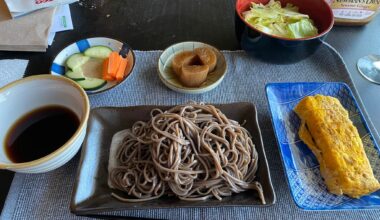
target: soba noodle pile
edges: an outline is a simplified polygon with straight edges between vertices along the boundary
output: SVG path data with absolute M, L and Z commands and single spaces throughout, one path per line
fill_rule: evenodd
M 254 181 L 258 165 L 258 155 L 248 131 L 237 122 L 229 119 L 218 109 L 211 105 L 192 103 L 178 106 L 164 112 L 159 109 L 152 110 L 149 122 L 137 121 L 132 128 L 127 130 L 126 135 L 116 154 L 119 166 L 112 169 L 109 174 L 109 179 L 114 188 L 127 192 L 129 198 L 125 198 L 113 193 L 112 196 L 124 202 L 140 202 L 155 199 L 165 195 L 174 195 L 181 199 L 190 201 L 203 200 L 214 197 L 220 200 L 225 196 L 229 196 L 233 193 L 238 193 L 250 189 L 256 190 L 263 204 L 265 204 L 262 188 L 259 182 Z

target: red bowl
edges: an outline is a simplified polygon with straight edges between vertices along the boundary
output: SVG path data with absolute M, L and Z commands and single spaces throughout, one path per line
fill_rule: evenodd
M 243 49 L 254 56 L 273 63 L 288 63 L 297 62 L 305 58 L 314 53 L 333 26 L 334 22 L 334 17 L 330 5 L 324 0 L 279 0 L 284 8 L 287 3 L 293 4 L 299 8 L 299 12 L 309 15 L 309 16 L 313 21 L 318 30 L 318 35 L 305 38 L 301 38 L 295 39 L 276 36 L 265 33 L 255 28 L 245 21 L 242 15 L 243 12 L 250 10 L 251 2 L 266 4 L 270 1 L 268 0 L 236 0 L 235 23 L 235 28 L 237 37 L 240 42 Z

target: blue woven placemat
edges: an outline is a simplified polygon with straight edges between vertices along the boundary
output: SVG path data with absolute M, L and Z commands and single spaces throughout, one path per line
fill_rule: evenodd
M 223 82 L 213 91 L 199 95 L 188 95 L 177 93 L 168 89 L 161 83 L 157 73 L 157 61 L 161 51 L 136 52 L 136 66 L 132 76 L 122 85 L 110 91 L 90 97 L 92 107 L 109 106 L 160 105 L 172 105 L 186 102 L 190 100 L 201 101 L 211 103 L 226 103 L 244 101 L 255 103 L 258 109 L 259 121 L 262 131 L 266 153 L 277 198 L 277 203 L 270 207 L 234 207 L 150 210 L 146 211 L 139 210 L 108 213 L 112 214 L 136 217 L 167 219 L 303 219 L 378 219 L 380 215 L 380 210 L 332 211 L 305 211 L 298 209 L 292 199 L 284 174 L 283 168 L 271 124 L 264 86 L 268 82 L 311 81 L 338 81 L 346 83 L 355 91 L 347 69 L 339 54 L 328 45 L 324 45 L 313 55 L 300 63 L 289 65 L 276 65 L 264 63 L 248 56 L 243 51 L 231 52 L 224 52 L 228 65 L 228 73 Z M 0 219 L 83 219 L 70 213 L 69 208 L 70 198 L 78 164 L 79 154 L 65 166 L 51 172 L 43 174 L 16 174 L 14 179 Z

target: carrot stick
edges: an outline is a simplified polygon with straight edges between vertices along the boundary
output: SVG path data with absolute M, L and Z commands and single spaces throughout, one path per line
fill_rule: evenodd
M 121 60 L 120 58 L 120 64 L 117 71 L 116 76 L 117 77 L 115 77 L 117 81 L 121 81 L 124 77 L 125 70 L 127 66 L 128 62 L 127 58 L 124 58 L 120 56 Z
M 119 54 L 116 52 L 112 52 L 109 57 L 108 70 L 108 75 L 109 73 L 112 77 L 116 78 L 116 74 L 119 66 L 120 64 L 120 59 L 121 61 Z
M 105 80 L 109 81 L 113 81 L 114 79 L 108 72 L 109 60 L 108 58 L 103 61 L 102 77 Z

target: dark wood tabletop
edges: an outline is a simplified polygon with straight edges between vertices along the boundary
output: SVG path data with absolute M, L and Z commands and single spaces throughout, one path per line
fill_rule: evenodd
M 70 5 L 75 30 L 57 33 L 53 44 L 45 53 L 27 52 L 0 52 L 0 59 L 28 59 L 29 63 L 25 75 L 47 74 L 54 56 L 67 45 L 79 39 L 98 36 L 104 36 L 126 41 L 134 50 L 162 50 L 174 43 L 188 40 L 205 42 L 223 50 L 236 50 L 241 49 L 235 36 L 234 23 L 234 10 L 235 0 L 97 0 L 92 2 L 103 2 L 103 4 L 92 9 L 80 3 Z M 334 27 L 327 37 L 327 41 L 340 52 L 346 62 L 352 78 L 367 111 L 378 130 L 380 130 L 380 103 L 377 98 L 380 93 L 380 86 L 370 83 L 360 76 L 356 68 L 356 60 L 362 56 L 372 53 L 380 54 L 380 15 L 369 24 L 363 27 Z M 2 208 L 14 174 L 8 171 L 0 171 L 0 210 Z M 82 2 L 88 2 L 91 0 L 85 0 Z

